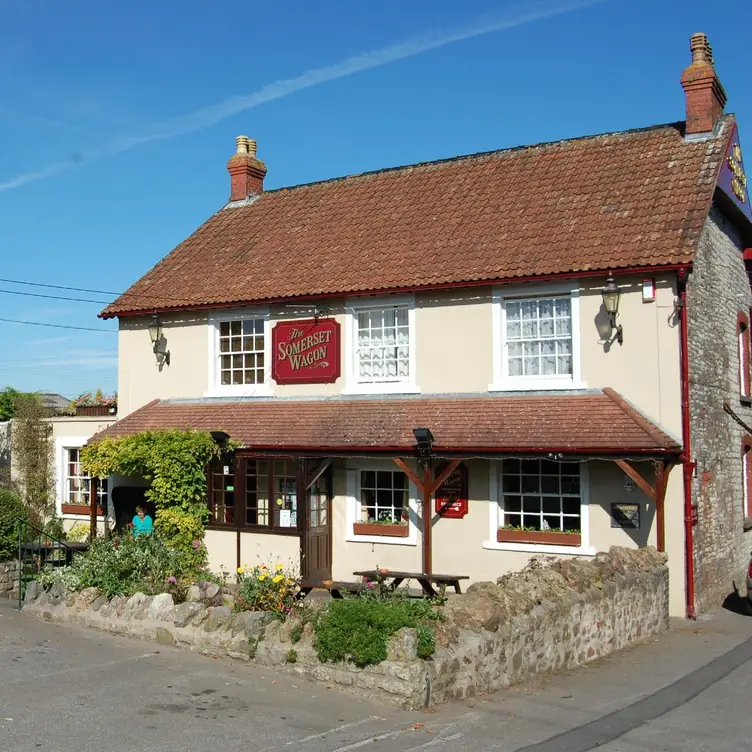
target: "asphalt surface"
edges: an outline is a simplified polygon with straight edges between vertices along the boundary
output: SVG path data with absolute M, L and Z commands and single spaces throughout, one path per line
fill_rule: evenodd
M 749 704 L 752 687 L 752 618 L 721 611 L 703 622 L 678 622 L 667 635 L 588 666 L 470 701 L 417 712 L 402 711 L 248 665 L 208 658 L 146 642 L 41 622 L 18 613 L 10 602 L 0 601 L 0 751 L 5 752 L 166 752 L 175 750 L 197 752 L 281 752 L 299 747 L 312 752 L 388 752 L 400 750 L 570 752 L 700 751 L 735 752 L 752 748 Z

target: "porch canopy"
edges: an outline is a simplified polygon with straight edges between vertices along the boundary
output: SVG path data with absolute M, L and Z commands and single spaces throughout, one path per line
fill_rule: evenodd
M 308 398 L 186 399 L 154 400 L 95 435 L 91 442 L 159 429 L 188 429 L 224 432 L 249 452 L 323 459 L 305 475 L 315 481 L 332 456 L 389 456 L 415 484 L 423 500 L 423 520 L 431 518 L 431 497 L 463 459 L 527 455 L 571 460 L 600 458 L 615 461 L 656 504 L 658 547 L 663 548 L 663 503 L 668 475 L 681 453 L 681 445 L 611 388 L 589 391 L 509 395 L 501 394 Z M 431 462 L 422 462 L 420 470 L 406 460 L 417 458 L 414 428 L 428 428 L 434 437 L 431 456 L 446 462 L 435 471 Z M 648 457 L 656 462 L 656 479 L 653 487 L 628 460 Z M 431 525 L 424 525 L 423 572 L 431 572 Z
M 188 429 L 224 432 L 248 450 L 312 456 L 374 454 L 389 456 L 415 456 L 414 427 L 428 427 L 434 436 L 433 452 L 436 457 L 462 457 L 519 453 L 561 453 L 609 458 L 643 455 L 661 456 L 677 455 L 681 450 L 680 445 L 616 392 L 608 387 L 600 391 L 537 394 L 396 396 L 312 398 L 156 400 L 140 408 L 94 436 L 90 442 L 159 429 Z

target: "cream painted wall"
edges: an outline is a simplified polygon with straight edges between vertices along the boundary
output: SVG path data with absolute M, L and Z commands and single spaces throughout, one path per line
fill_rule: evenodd
M 602 277 L 580 281 L 580 328 L 582 379 L 589 388 L 613 387 L 671 433 L 681 435 L 679 341 L 674 312 L 675 289 L 669 276 L 657 277 L 656 301 L 642 302 L 641 277 L 625 276 L 617 278 L 622 291 L 619 321 L 624 326 L 624 345 L 607 345 L 604 339 L 608 330 L 601 297 Z M 415 314 L 416 382 L 422 393 L 486 392 L 493 379 L 492 289 L 488 287 L 417 293 Z M 209 395 L 209 318 L 205 312 L 163 315 L 164 345 L 170 352 L 171 365 L 157 366 L 147 331 L 149 316 L 121 319 L 119 341 L 119 387 L 120 415 L 124 415 L 156 398 L 201 398 Z M 342 393 L 346 387 L 344 375 L 333 384 L 278 386 L 269 377 L 266 386 L 271 396 L 321 397 Z M 275 305 L 270 312 L 271 322 L 312 317 L 314 306 Z M 330 301 L 331 314 L 341 325 L 343 375 L 348 356 L 345 306 L 342 300 Z M 501 288 L 524 294 L 525 285 Z M 243 395 L 252 396 L 260 390 L 253 385 Z
M 469 461 L 469 514 L 460 520 L 433 517 L 433 572 L 466 575 L 470 578 L 464 587 L 474 582 L 494 580 L 503 574 L 523 568 L 537 553 L 505 550 L 492 550 L 484 546 L 495 534 L 490 522 L 490 502 L 489 463 L 484 460 Z M 624 475 L 616 465 L 603 461 L 588 462 L 589 538 L 587 542 L 594 552 L 605 551 L 614 545 L 636 548 L 645 544 L 656 545 L 655 511 L 652 502 L 637 488 L 630 491 L 625 490 Z M 334 471 L 333 530 L 333 576 L 335 580 L 353 581 L 353 571 L 383 567 L 393 570 L 420 571 L 422 567 L 422 537 L 419 532 L 416 545 L 408 546 L 388 542 L 380 543 L 350 542 L 351 532 L 348 528 L 345 468 L 339 467 Z M 670 607 L 673 616 L 684 616 L 684 579 L 681 526 L 669 522 L 682 519 L 674 514 L 677 507 L 681 509 L 682 485 L 679 471 L 675 470 L 670 479 L 666 500 L 666 542 L 670 560 L 676 564 L 670 568 Z M 615 502 L 640 504 L 640 529 L 632 530 L 611 527 L 610 505 Z M 645 478 L 652 482 L 652 467 L 648 464 L 638 466 Z M 567 558 L 574 555 L 558 553 L 559 557 Z

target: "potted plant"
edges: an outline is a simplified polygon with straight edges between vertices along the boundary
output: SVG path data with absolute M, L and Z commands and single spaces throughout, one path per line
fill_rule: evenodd
M 497 542 L 506 542 L 568 546 L 577 547 L 581 546 L 581 532 L 577 530 L 566 531 L 558 530 L 542 530 L 533 528 L 508 525 L 498 528 L 497 533 Z
M 116 393 L 111 396 L 105 396 L 102 392 L 100 388 L 93 394 L 89 392 L 80 395 L 71 403 L 76 415 L 85 416 L 104 416 L 117 414 L 117 395 Z
M 354 527 L 353 531 L 355 535 L 362 535 L 407 538 L 409 534 L 409 520 L 407 511 L 403 511 L 399 517 L 395 517 L 387 512 L 382 512 L 378 518 L 354 523 Z

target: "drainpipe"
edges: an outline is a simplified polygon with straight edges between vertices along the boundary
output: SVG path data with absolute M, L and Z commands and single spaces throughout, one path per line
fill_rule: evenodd
M 686 266 L 678 271 L 678 283 L 680 326 L 681 401 L 682 415 L 682 434 L 683 452 L 681 458 L 683 465 L 684 497 L 685 561 L 686 583 L 686 615 L 688 619 L 696 619 L 695 600 L 692 494 L 692 480 L 695 464 L 691 459 L 691 433 L 689 403 L 689 369 L 686 289 L 688 270 Z

